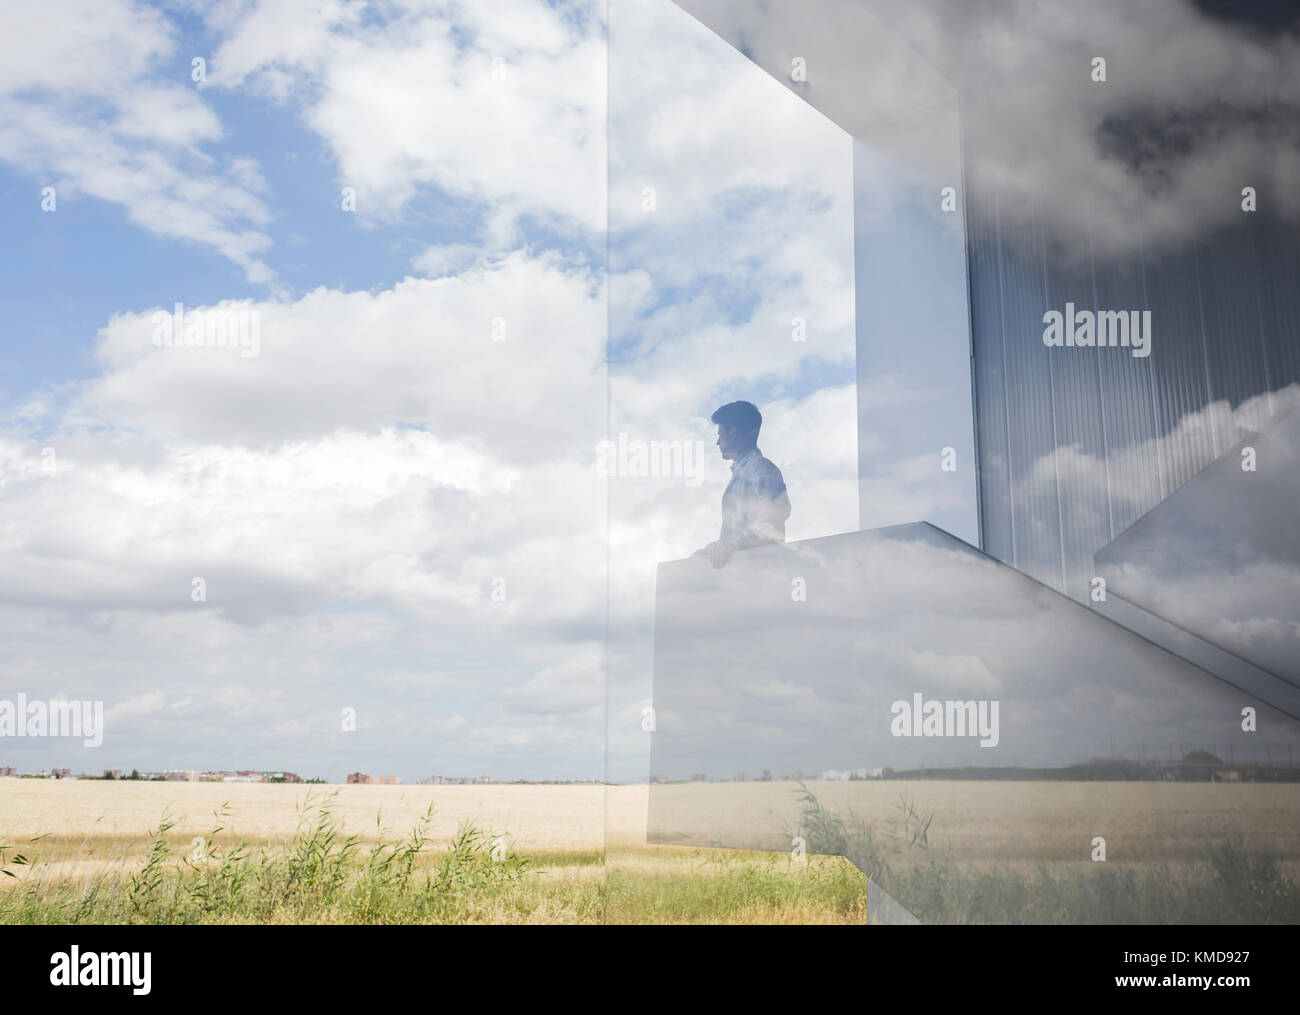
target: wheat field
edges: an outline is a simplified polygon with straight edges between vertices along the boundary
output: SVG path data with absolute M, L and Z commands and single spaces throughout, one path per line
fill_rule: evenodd
M 1300 910 L 1300 788 L 1284 784 L 926 782 L 691 784 L 655 787 L 635 786 L 566 785 L 398 786 L 233 784 L 0 779 L 0 896 L 0 922 L 202 922 L 865 923 L 865 869 L 929 904 L 932 919 L 983 922 L 1062 920 L 1174 922 L 1209 906 L 1231 917 L 1284 920 Z M 709 844 L 746 845 L 755 829 L 807 836 L 807 860 L 782 850 L 748 852 Z M 647 843 L 647 813 L 654 827 L 685 830 L 670 844 Z M 1090 863 L 1088 848 L 1098 833 L 1108 839 L 1108 864 Z

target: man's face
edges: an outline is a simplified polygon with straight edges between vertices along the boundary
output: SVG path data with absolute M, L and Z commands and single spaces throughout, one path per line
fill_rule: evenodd
M 739 446 L 737 431 L 735 427 L 719 425 L 717 443 L 721 455 L 724 460 L 735 460 L 738 454 Z

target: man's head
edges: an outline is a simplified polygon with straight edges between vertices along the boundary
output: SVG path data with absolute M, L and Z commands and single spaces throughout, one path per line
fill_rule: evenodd
M 761 412 L 752 403 L 745 401 L 735 401 L 719 407 L 711 416 L 711 421 L 718 426 L 717 445 L 723 458 L 734 462 L 755 446 L 762 422 Z

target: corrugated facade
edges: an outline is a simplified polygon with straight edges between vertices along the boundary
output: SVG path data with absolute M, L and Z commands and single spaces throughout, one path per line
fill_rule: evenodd
M 1032 210 L 1019 205 L 1011 225 L 997 184 L 982 172 L 978 135 L 965 134 L 969 277 L 983 549 L 1078 599 L 1086 596 L 1095 553 L 1191 477 L 1237 444 L 1270 414 L 1271 394 L 1300 381 L 1300 231 L 1261 211 L 1242 213 L 1240 225 L 1216 230 L 1181 249 L 1146 250 L 1139 222 L 1133 222 L 1130 253 L 1098 255 L 1085 236 L 1071 249 L 1051 241 Z M 1150 310 L 1152 333 L 1151 355 L 1137 358 L 1124 348 L 1049 348 L 1043 342 L 1043 314 L 1070 301 L 1079 310 Z

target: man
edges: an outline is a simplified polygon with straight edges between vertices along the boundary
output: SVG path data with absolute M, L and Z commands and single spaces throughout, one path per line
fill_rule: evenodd
M 718 426 L 717 445 L 723 458 L 732 462 L 732 477 L 722 497 L 722 521 L 719 539 L 697 552 L 696 556 L 708 556 L 716 569 L 724 566 L 738 549 L 785 541 L 785 522 L 792 510 L 781 471 L 759 451 L 756 441 L 763 420 L 759 411 L 750 401 L 735 401 L 722 406 L 713 413 L 710 421 Z

